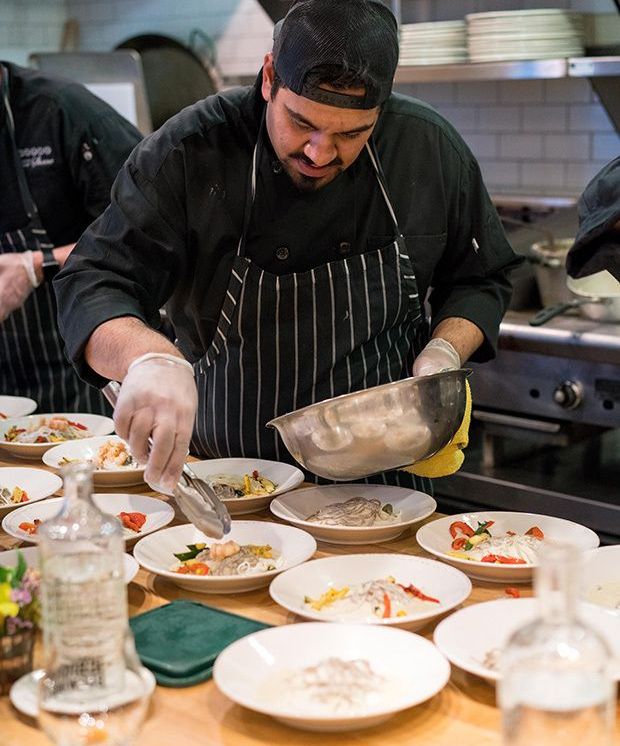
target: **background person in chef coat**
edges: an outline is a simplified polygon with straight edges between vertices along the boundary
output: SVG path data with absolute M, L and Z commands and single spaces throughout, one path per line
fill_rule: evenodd
M 108 205 L 111 186 L 119 168 L 142 136 L 133 126 L 106 104 L 79 85 L 5 62 L 0 62 L 0 181 L 2 188 L 0 203 L 0 393 L 34 398 L 41 412 L 104 412 L 107 405 L 99 391 L 81 381 L 64 355 L 57 328 L 55 299 L 50 282 L 65 261 L 83 230 Z
M 148 435 L 154 439 L 145 477 L 150 484 L 171 492 L 191 440 L 191 452 L 208 457 L 240 456 L 292 460 L 275 431 L 264 426 L 273 417 L 316 401 L 409 376 L 458 367 L 470 357 L 482 361 L 493 356 L 500 323 L 512 291 L 507 273 L 516 261 L 485 189 L 477 163 L 457 132 L 434 110 L 420 101 L 390 93 L 398 56 L 397 24 L 387 6 L 371 0 L 307 0 L 296 3 L 274 31 L 274 43 L 254 86 L 222 92 L 184 110 L 138 146 L 114 183 L 111 206 L 86 232 L 55 282 L 62 330 L 70 355 L 83 378 L 101 386 L 108 378 L 123 381 L 115 416 L 117 432 L 127 438 L 137 459 L 146 459 Z M 160 305 L 165 304 L 177 335 L 175 347 L 154 330 Z M 373 479 L 431 490 L 430 483 L 403 472 L 392 472 Z M 431 340 L 427 345 L 421 303 L 430 287 Z

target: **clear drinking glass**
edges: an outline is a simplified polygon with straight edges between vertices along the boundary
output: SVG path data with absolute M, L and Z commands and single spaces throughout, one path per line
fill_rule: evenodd
M 65 498 L 59 514 L 39 526 L 42 616 L 45 674 L 39 683 L 39 723 L 46 733 L 57 746 L 85 746 L 89 744 L 124 746 L 130 745 L 145 717 L 150 692 L 146 675 L 138 660 L 128 622 L 126 591 L 123 566 L 124 541 L 120 521 L 101 512 L 92 500 L 92 468 L 77 462 L 63 471 Z
M 508 642 L 500 658 L 502 677 L 498 687 L 498 699 L 503 715 L 503 741 L 506 746 L 522 746 L 572 744 L 584 746 L 611 746 L 614 728 L 616 687 L 610 667 L 611 654 L 605 641 L 578 618 L 578 598 L 582 557 L 580 552 L 567 545 L 546 545 L 541 552 L 535 579 L 535 587 L 539 603 L 540 617 L 515 632 Z

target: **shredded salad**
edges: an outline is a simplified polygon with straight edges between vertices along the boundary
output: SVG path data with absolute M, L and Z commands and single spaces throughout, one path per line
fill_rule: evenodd
M 282 565 L 284 559 L 269 545 L 256 545 L 252 544 L 240 545 L 232 539 L 224 543 L 215 543 L 210 546 L 200 543 L 187 545 L 187 551 L 173 554 L 180 562 L 171 568 L 175 572 L 181 574 L 203 576 L 248 575 L 271 571 L 276 569 Z
M 490 530 L 495 521 L 478 521 L 478 525 L 475 529 L 467 523 L 459 520 L 452 523 L 449 529 L 452 540 L 451 549 L 448 553 L 451 557 L 486 563 L 503 564 L 531 564 L 537 561 L 540 542 L 545 538 L 542 530 L 537 526 L 533 526 L 523 534 L 519 534 L 513 531 L 507 531 L 503 534 L 493 535 Z
M 440 604 L 440 600 L 428 595 L 412 584 L 406 586 L 397 582 L 393 576 L 344 587 L 330 587 L 317 598 L 304 596 L 304 605 L 312 610 L 354 620 L 363 620 L 375 618 L 386 619 L 405 617 L 415 613 L 428 604 Z
M 29 496 L 25 490 L 17 486 L 13 487 L 12 489 L 0 486 L 0 506 L 4 506 L 8 505 L 17 504 L 29 501 Z
M 329 504 L 304 519 L 309 522 L 325 525 L 355 527 L 366 527 L 380 525 L 384 523 L 395 523 L 399 522 L 400 513 L 395 511 L 390 503 L 382 504 L 380 500 L 361 497 L 353 497 L 343 502 Z
M 47 418 L 42 418 L 36 423 L 27 428 L 14 425 L 9 428 L 4 435 L 4 439 L 9 442 L 28 444 L 35 444 L 61 442 L 89 437 L 89 432 L 86 426 L 78 422 L 72 421 L 62 416 L 55 416 Z

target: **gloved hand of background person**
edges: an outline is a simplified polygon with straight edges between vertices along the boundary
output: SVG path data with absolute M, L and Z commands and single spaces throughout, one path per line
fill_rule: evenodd
M 461 368 L 461 363 L 460 356 L 451 344 L 442 338 L 432 338 L 419 354 L 414 361 L 412 372 L 413 376 L 418 376 L 434 374 L 446 370 L 455 370 Z
M 197 393 L 191 364 L 183 359 L 164 353 L 149 353 L 138 358 L 132 362 L 122 383 L 114 413 L 116 432 L 129 442 L 131 452 L 138 461 L 147 464 L 144 479 L 155 490 L 171 495 L 179 479 L 190 443 L 197 405 Z M 148 437 L 152 437 L 152 447 L 149 452 Z
M 31 277 L 35 278 L 33 267 L 31 276 L 28 272 L 24 261 L 29 261 L 32 268 L 32 255 L 30 251 L 22 253 L 8 253 L 0 255 L 0 322 L 4 321 L 11 313 L 22 306 L 32 291 L 34 286 Z

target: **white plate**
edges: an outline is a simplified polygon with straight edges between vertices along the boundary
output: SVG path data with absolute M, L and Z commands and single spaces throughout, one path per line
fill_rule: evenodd
M 294 466 L 284 463 L 260 459 L 231 458 L 227 459 L 215 459 L 193 462 L 189 465 L 198 477 L 205 479 L 212 475 L 227 474 L 241 477 L 245 474 L 250 474 L 255 470 L 278 486 L 270 495 L 227 499 L 223 500 L 231 515 L 241 515 L 256 512 L 267 507 L 273 498 L 297 487 L 303 482 L 304 478 L 303 472 Z
M 337 544 L 355 545 L 382 542 L 397 538 L 407 527 L 424 519 L 436 510 L 436 501 L 425 493 L 400 487 L 380 485 L 358 484 L 336 484 L 303 489 L 276 499 L 271 503 L 270 510 L 278 517 L 294 525 L 302 528 L 319 540 Z M 363 527 L 326 526 L 304 520 L 310 515 L 330 504 L 342 502 L 357 496 L 372 499 L 379 499 L 382 504 L 389 503 L 401 514 L 398 522 L 375 526 Z
M 463 602 L 470 595 L 472 588 L 470 580 L 461 572 L 436 561 L 407 555 L 391 554 L 361 554 L 317 559 L 286 571 L 272 581 L 269 591 L 271 596 L 279 605 L 300 616 L 317 621 L 363 623 L 401 627 L 413 630 L 421 628 L 429 621 L 449 611 Z M 426 607 L 412 615 L 383 619 L 372 616 L 362 619 L 340 616 L 336 613 L 315 611 L 304 605 L 304 596 L 318 598 L 331 587 L 340 588 L 383 578 L 393 576 L 397 582 L 407 586 L 412 584 L 428 595 L 437 598 L 441 603 L 427 603 Z
M 6 395 L 0 395 L 0 420 L 20 417 L 25 416 L 35 411 L 37 407 L 37 402 L 32 399 L 25 397 Z
M 435 630 L 433 639 L 440 651 L 456 666 L 490 681 L 499 681 L 500 672 L 484 665 L 485 656 L 489 651 L 503 648 L 513 632 L 538 617 L 538 601 L 534 597 L 520 599 L 501 599 L 475 604 L 459 610 L 440 622 Z M 618 632 L 618 619 L 598 607 L 584 603 L 580 608 L 579 615 L 585 623 L 598 631 L 607 641 L 614 655 L 614 673 L 616 679 L 620 679 L 620 636 Z
M 143 538 L 134 546 L 134 556 L 142 567 L 169 580 L 182 588 L 201 593 L 234 593 L 252 590 L 268 585 L 273 577 L 287 569 L 310 559 L 316 550 L 316 543 L 310 535 L 296 528 L 260 521 L 233 521 L 231 531 L 220 541 L 216 541 L 206 536 L 190 523 L 165 529 L 154 535 Z M 242 545 L 247 544 L 269 545 L 283 557 L 283 565 L 276 570 L 248 575 L 212 576 L 181 575 L 170 569 L 178 562 L 173 554 L 185 551 L 186 545 L 203 542 L 208 545 L 229 541 L 233 540 Z
M 119 436 L 113 435 L 66 442 L 55 446 L 45 453 L 42 460 L 45 464 L 58 472 L 62 471 L 63 466 L 61 462 L 63 458 L 88 460 L 96 457 L 101 446 L 109 441 L 122 441 Z M 93 474 L 93 483 L 97 486 L 117 487 L 143 484 L 144 466 L 134 467 L 121 467 L 110 469 L 94 469 Z
M 532 513 L 501 511 L 483 511 L 447 516 L 428 523 L 419 529 L 416 535 L 417 542 L 427 552 L 460 569 L 473 578 L 495 582 L 530 582 L 535 562 L 517 565 L 483 563 L 478 561 L 456 558 L 449 555 L 452 539 L 449 532 L 450 525 L 456 521 L 463 521 L 475 527 L 477 522 L 496 521 L 491 530 L 492 535 L 503 535 L 509 530 L 522 534 L 533 526 L 537 526 L 543 531 L 546 540 L 571 543 L 577 551 L 581 551 L 594 548 L 599 545 L 599 539 L 595 532 L 579 524 L 564 519 Z
M 401 630 L 370 625 L 332 625 L 316 623 L 302 623 L 271 628 L 254 633 L 231 644 L 217 657 L 213 675 L 216 685 L 228 698 L 245 707 L 271 716 L 291 726 L 312 731 L 344 731 L 376 725 L 396 713 L 425 701 L 437 694 L 447 683 L 450 673 L 449 663 L 429 641 L 417 635 Z M 385 678 L 390 686 L 380 701 L 350 714 L 327 713 L 307 700 L 303 707 L 287 705 L 286 700 L 272 691 L 271 683 L 287 673 L 314 665 L 332 656 L 346 660 L 365 659 L 375 673 Z
M 174 517 L 174 510 L 168 503 L 161 499 L 139 495 L 121 494 L 94 494 L 93 499 L 96 505 L 105 513 L 117 516 L 119 512 L 143 512 L 148 518 L 139 534 L 123 528 L 123 534 L 126 541 L 133 541 L 166 526 Z M 63 497 L 51 499 L 37 505 L 31 505 L 27 503 L 8 514 L 2 522 L 2 528 L 11 535 L 19 539 L 33 543 L 38 543 L 38 534 L 30 535 L 20 529 L 19 524 L 23 522 L 33 522 L 35 518 L 45 521 L 57 514 L 63 502 Z
M 20 547 L 19 550 L 16 549 L 0 552 L 0 566 L 15 566 L 17 559 L 17 551 L 21 552 L 27 564 L 33 567 L 38 567 L 38 547 L 34 546 L 28 547 Z M 126 584 L 129 584 L 134 578 L 138 572 L 139 566 L 135 559 L 130 555 L 124 552 L 123 556 L 124 578 Z
M 591 601 L 590 594 L 597 585 L 604 583 L 614 583 L 614 587 L 618 590 L 618 594 L 620 598 L 620 545 L 611 545 L 591 550 L 585 553 L 582 580 L 582 598 L 586 601 Z M 620 605 L 617 609 L 601 606 L 610 614 L 620 617 Z
M 38 669 L 21 677 L 12 685 L 9 695 L 10 701 L 17 710 L 30 717 L 37 718 L 39 713 L 38 698 L 38 683 L 44 675 L 44 670 Z M 142 681 L 143 688 L 142 690 L 147 697 L 151 696 L 155 688 L 156 683 L 154 675 L 144 667 L 139 668 L 139 679 L 134 671 L 128 671 L 126 683 L 128 684 L 127 693 L 133 693 L 135 685 Z
M 5 433 L 14 425 L 27 428 L 37 424 L 41 420 L 55 416 L 64 417 L 74 422 L 84 425 L 87 429 L 90 436 L 106 435 L 113 432 L 114 424 L 111 418 L 100 415 L 81 413 L 42 413 L 34 415 L 9 419 L 0 421 L 0 449 L 20 458 L 38 459 L 48 450 L 54 447 L 56 443 L 21 443 L 9 442 L 5 440 Z M 74 441 L 65 441 L 69 443 L 80 443 L 79 439 Z
M 25 490 L 30 498 L 27 502 L 8 505 L 0 505 L 0 513 L 8 512 L 22 506 L 47 498 L 62 488 L 62 480 L 57 476 L 43 469 L 23 467 L 1 467 L 0 472 L 0 488 L 4 487 L 10 490 L 17 486 Z

